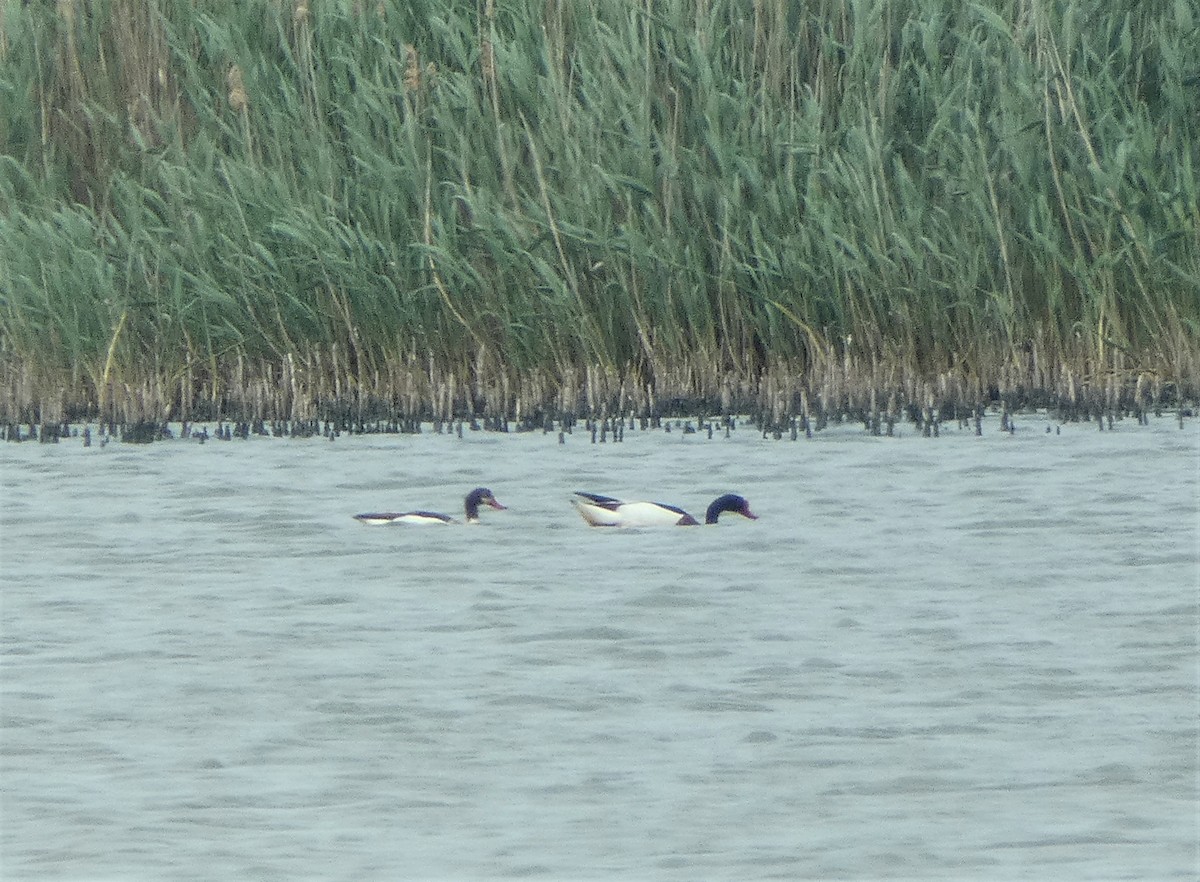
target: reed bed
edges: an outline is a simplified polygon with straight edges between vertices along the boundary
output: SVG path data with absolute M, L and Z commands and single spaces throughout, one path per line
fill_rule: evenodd
M 180 420 L 406 425 L 476 419 L 533 426 L 557 419 L 747 413 L 779 432 L 848 414 L 878 428 L 899 419 L 1043 405 L 1086 416 L 1194 402 L 1200 393 L 1200 15 L 1196 0 L 1118 1 L 1090 11 L 1068 1 L 727 0 L 592 0 L 389 2 L 74 0 L 29 4 L 6 0 L 0 39 L 0 424 L 57 424 L 86 417 L 121 426 Z

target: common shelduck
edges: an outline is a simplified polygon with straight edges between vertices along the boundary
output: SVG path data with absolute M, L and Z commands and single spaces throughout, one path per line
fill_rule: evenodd
M 444 514 L 426 511 L 368 513 L 355 515 L 354 518 L 365 524 L 376 525 L 397 523 L 416 524 L 448 524 L 459 523 L 456 519 Z M 498 510 L 505 510 L 507 507 L 498 502 L 490 489 L 480 487 L 470 492 L 465 498 L 465 517 L 467 523 L 479 522 L 479 506 L 485 505 Z
M 698 525 L 698 521 L 681 508 L 667 504 L 647 502 L 625 502 L 609 497 L 577 491 L 572 501 L 579 513 L 590 526 L 638 527 Z M 746 499 L 737 494 L 725 494 L 714 500 L 707 508 L 704 524 L 716 524 L 721 512 L 733 512 L 750 519 L 757 519 L 757 515 L 752 512 Z

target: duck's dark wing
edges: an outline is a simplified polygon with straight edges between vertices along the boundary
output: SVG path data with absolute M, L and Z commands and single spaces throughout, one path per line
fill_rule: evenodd
M 666 510 L 677 513 L 682 517 L 689 519 L 688 522 L 692 524 L 696 523 L 694 519 L 685 511 L 681 508 L 673 505 L 663 503 L 655 502 L 654 505 Z
M 390 522 L 401 516 L 401 513 L 389 512 L 383 512 L 379 513 L 368 513 L 358 514 L 353 517 L 361 522 L 371 524 L 378 524 Z
M 621 500 L 601 495 L 576 491 L 575 495 L 584 499 L 597 506 L 614 512 L 619 506 L 623 504 Z

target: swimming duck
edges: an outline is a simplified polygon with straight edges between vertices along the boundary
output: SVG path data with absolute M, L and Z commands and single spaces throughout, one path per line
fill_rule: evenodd
M 396 523 L 427 524 L 448 524 L 459 523 L 453 518 L 444 514 L 426 511 L 397 512 L 357 514 L 354 518 L 365 524 L 378 525 Z M 465 498 L 464 504 L 466 523 L 474 523 L 479 521 L 479 506 L 485 505 L 498 510 L 505 510 L 506 506 L 499 503 L 490 489 L 480 487 L 470 492 Z
M 644 502 L 627 502 L 604 496 L 580 492 L 576 492 L 572 502 L 585 521 L 591 526 L 637 527 L 698 525 L 698 521 L 684 510 L 675 506 L 660 503 Z M 721 512 L 734 512 L 750 519 L 757 519 L 757 515 L 752 512 L 746 499 L 737 494 L 725 494 L 714 500 L 708 507 L 704 524 L 716 524 Z

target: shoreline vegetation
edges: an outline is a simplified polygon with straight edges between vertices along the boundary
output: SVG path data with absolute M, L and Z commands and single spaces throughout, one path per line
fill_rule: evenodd
M 671 417 L 749 414 L 763 431 L 802 432 L 830 419 L 862 419 L 869 428 L 1043 407 L 1070 420 L 1192 409 L 1200 393 L 1200 6 L 1195 0 L 1122 0 L 1091 9 L 1066 0 L 815 0 L 650 0 L 215 2 L 188 0 L 0 0 L 0 426 L 53 427 L 92 421 L 115 428 L 202 421 L 358 428 L 466 421 L 500 429 Z

